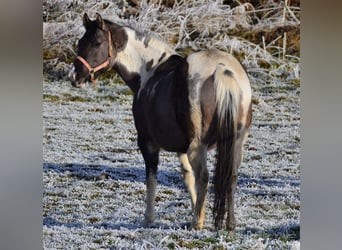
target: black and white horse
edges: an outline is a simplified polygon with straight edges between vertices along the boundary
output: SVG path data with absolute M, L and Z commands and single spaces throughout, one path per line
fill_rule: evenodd
M 192 228 L 202 230 L 205 216 L 205 204 L 209 178 L 206 162 L 207 150 L 217 147 L 216 163 L 213 181 L 214 187 L 214 199 L 213 212 L 215 229 L 221 229 L 225 220 L 226 230 L 233 230 L 236 224 L 234 213 L 234 196 L 237 185 L 237 173 L 242 157 L 242 147 L 247 137 L 251 123 L 251 89 L 248 77 L 243 67 L 232 55 L 215 50 L 196 52 L 185 58 L 180 56 L 165 43 L 151 35 L 144 34 L 128 27 L 103 19 L 98 13 L 95 20 L 90 20 L 87 14 L 84 14 L 83 21 L 86 31 L 78 44 L 78 55 L 69 74 L 75 87 L 82 87 L 86 81 L 94 81 L 103 72 L 113 70 L 118 73 L 134 93 L 133 106 L 133 114 L 138 136 L 138 145 L 142 153 L 146 167 L 147 203 L 144 222 L 147 226 L 155 220 L 155 199 L 157 180 L 157 168 L 160 149 L 177 152 L 181 164 L 184 182 L 190 194 L 193 210 Z

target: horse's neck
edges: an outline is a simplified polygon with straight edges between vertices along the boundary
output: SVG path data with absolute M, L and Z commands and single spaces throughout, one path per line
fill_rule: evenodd
M 146 36 L 137 35 L 135 31 L 129 28 L 125 28 L 128 36 L 128 41 L 125 49 L 118 53 L 116 60 L 122 70 L 126 71 L 127 75 L 139 75 L 139 88 L 153 73 L 155 68 L 162 63 L 171 55 L 176 53 L 164 43 L 155 38 L 150 37 Z M 129 79 L 122 79 L 127 83 L 129 82 Z M 118 72 L 121 76 L 125 75 Z

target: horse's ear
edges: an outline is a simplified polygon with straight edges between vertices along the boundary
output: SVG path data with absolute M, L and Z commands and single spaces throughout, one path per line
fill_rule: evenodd
M 96 13 L 96 21 L 98 28 L 102 29 L 103 31 L 104 29 L 104 22 L 100 14 L 98 13 Z
M 83 24 L 85 27 L 86 28 L 87 28 L 91 21 L 88 16 L 87 13 L 84 13 L 83 18 Z

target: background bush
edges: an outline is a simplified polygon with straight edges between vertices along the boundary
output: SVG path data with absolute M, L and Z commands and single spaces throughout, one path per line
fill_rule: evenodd
M 299 0 L 289 0 L 285 1 L 271 0 L 256 1 L 252 0 L 233 0 L 227 1 L 218 0 L 214 1 L 208 0 L 189 1 L 183 0 L 178 1 L 172 0 L 132 0 L 126 1 L 88 0 L 84 1 L 72 0 L 43 0 L 43 72 L 46 80 L 56 80 L 66 78 L 66 73 L 75 56 L 77 42 L 84 32 L 82 24 L 82 16 L 86 11 L 92 19 L 98 11 L 104 18 L 124 24 L 130 25 L 144 32 L 152 32 L 174 46 L 178 52 L 185 55 L 191 52 L 211 48 L 216 48 L 234 54 L 247 69 L 251 77 L 265 82 L 284 81 L 299 84 L 300 38 L 300 9 Z

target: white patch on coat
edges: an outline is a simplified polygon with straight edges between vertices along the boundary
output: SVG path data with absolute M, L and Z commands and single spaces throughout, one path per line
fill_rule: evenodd
M 118 53 L 116 60 L 126 67 L 129 72 L 135 72 L 140 75 L 141 83 L 140 89 L 142 89 L 147 81 L 153 74 L 156 67 L 167 60 L 172 54 L 176 54 L 176 52 L 167 45 L 167 44 L 153 36 L 145 37 L 141 40 L 137 39 L 136 31 L 130 28 L 124 27 L 128 37 L 128 41 L 125 49 Z M 153 60 L 153 64 L 148 72 L 146 68 L 146 64 L 152 60 Z M 164 52 L 165 56 L 159 62 L 159 60 Z M 144 45 L 146 44 L 145 40 L 148 39 L 148 46 Z

